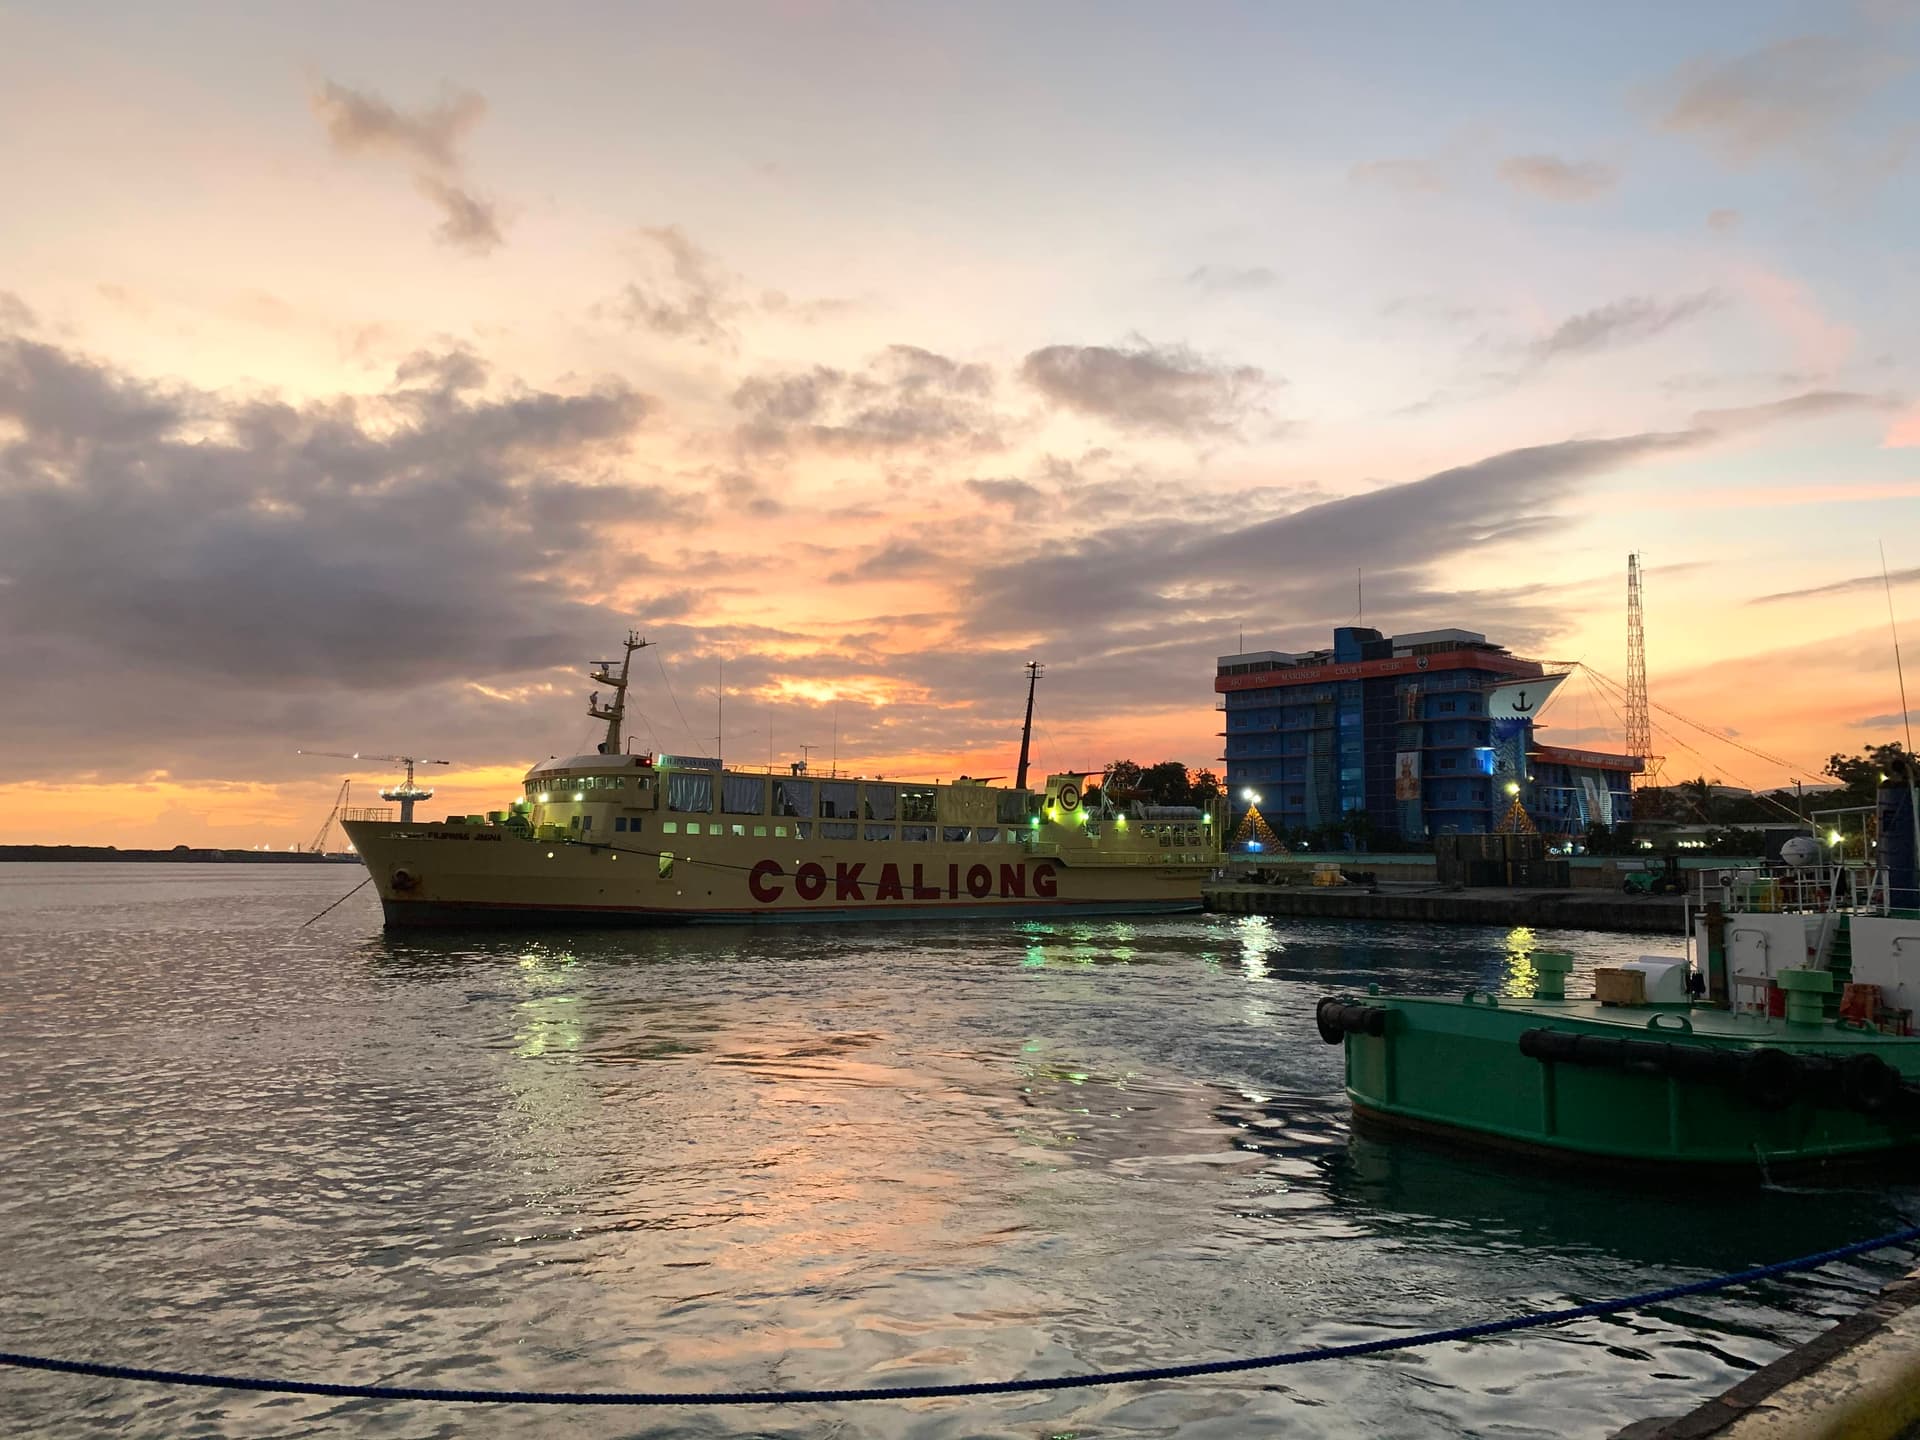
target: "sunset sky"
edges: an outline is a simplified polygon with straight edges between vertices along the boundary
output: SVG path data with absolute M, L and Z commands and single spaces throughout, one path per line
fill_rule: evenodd
M 1357 610 L 1385 631 L 1463 624 L 1523 653 L 1625 675 L 1624 561 L 1645 555 L 1652 700 L 1786 763 L 1725 747 L 1656 709 L 1670 768 L 1752 785 L 1813 778 L 1825 756 L 1901 733 L 1879 546 L 1920 656 L 1920 4 L 1137 4 L 49 5 L 0 2 L 0 729 L 7 759 L 0 841 L 140 845 L 305 843 L 347 769 L 297 748 L 444 755 L 447 812 L 498 807 L 529 762 L 591 747 L 583 664 L 643 630 L 633 729 L 643 746 L 712 754 L 721 665 L 730 763 L 825 759 L 884 775 L 1012 773 L 1027 659 L 1041 661 L 1039 766 L 1217 759 L 1213 657 L 1237 649 L 1322 646 Z M 1617 750 L 1624 738 L 1600 687 L 1563 685 L 1543 739 Z

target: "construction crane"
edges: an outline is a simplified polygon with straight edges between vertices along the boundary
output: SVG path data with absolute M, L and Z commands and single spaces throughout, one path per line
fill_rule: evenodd
M 384 787 L 378 792 L 382 799 L 397 802 L 401 807 L 400 819 L 402 823 L 412 823 L 415 802 L 432 798 L 434 790 L 415 784 L 416 766 L 433 765 L 450 765 L 452 761 L 397 755 L 372 755 L 359 752 L 350 753 L 298 750 L 298 754 L 390 764 L 399 764 L 405 766 L 405 779 L 400 785 Z
M 332 826 L 350 800 L 351 780 L 346 778 L 342 783 L 333 806 L 307 849 L 307 853 L 318 854 L 326 853 L 324 847 Z

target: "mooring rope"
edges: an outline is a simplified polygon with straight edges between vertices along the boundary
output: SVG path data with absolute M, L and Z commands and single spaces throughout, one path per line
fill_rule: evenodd
M 471 1389 L 335 1383 L 170 1370 L 0 1352 L 0 1365 L 90 1377 L 186 1386 L 356 1399 L 508 1404 L 644 1407 L 800 1404 L 947 1398 L 1072 1389 L 1189 1378 L 1380 1354 L 1543 1327 L 1609 1315 L 1719 1291 L 1780 1275 L 1815 1269 L 1866 1253 L 1920 1240 L 1920 1224 L 1875 1238 L 1747 1270 L 1616 1299 L 1427 1332 L 1250 1357 L 1078 1375 L 936 1385 L 768 1391 L 673 1392 L 585 1392 Z

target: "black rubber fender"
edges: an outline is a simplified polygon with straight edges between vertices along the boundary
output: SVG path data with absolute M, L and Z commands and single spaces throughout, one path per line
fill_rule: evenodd
M 1339 1021 L 1337 1012 L 1345 1007 L 1345 1002 L 1333 997 L 1327 997 L 1318 1002 L 1316 1009 L 1316 1026 L 1321 1039 L 1327 1044 L 1335 1045 L 1344 1043 L 1345 1032 Z
M 1846 1102 L 1850 1107 L 1872 1116 L 1880 1115 L 1892 1107 L 1903 1087 L 1903 1079 L 1899 1072 L 1874 1055 L 1861 1054 L 1845 1058 L 1840 1067 L 1842 1090 Z
M 1330 1044 L 1341 1044 L 1347 1035 L 1356 1033 L 1379 1038 L 1386 1034 L 1389 1011 L 1386 1007 L 1352 1003 L 1335 997 L 1327 997 L 1316 1006 L 1316 1027 L 1323 1041 Z
M 1801 1087 L 1801 1066 L 1792 1054 L 1771 1047 L 1752 1050 L 1745 1056 L 1741 1081 L 1743 1091 L 1750 1102 L 1760 1109 L 1774 1111 L 1783 1109 L 1793 1101 Z

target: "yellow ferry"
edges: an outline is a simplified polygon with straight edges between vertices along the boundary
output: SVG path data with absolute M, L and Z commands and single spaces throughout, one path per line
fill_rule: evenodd
M 386 793 L 401 809 L 347 811 L 345 829 L 379 889 L 387 926 L 542 924 L 655 925 L 676 923 L 1142 914 L 1199 910 L 1202 884 L 1221 861 L 1222 801 L 1206 806 L 1117 806 L 1085 787 L 1090 772 L 1051 773 L 1038 791 L 1025 784 L 1032 687 L 1018 779 L 1012 788 L 964 777 L 945 784 L 811 774 L 803 761 L 784 774 L 727 768 L 719 759 L 624 752 L 622 730 L 633 652 L 648 643 L 630 634 L 621 663 L 599 663 L 590 678 L 612 691 L 608 704 L 592 697 L 588 713 L 608 726 L 597 753 L 538 763 L 525 775 L 525 794 L 504 811 L 422 823 L 412 813 L 432 792 L 408 783 Z

